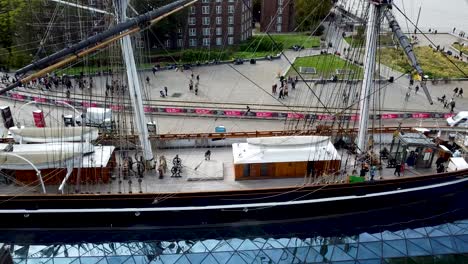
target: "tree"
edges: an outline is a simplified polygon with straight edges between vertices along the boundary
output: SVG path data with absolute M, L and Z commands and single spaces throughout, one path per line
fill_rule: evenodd
M 328 0 L 295 0 L 295 9 L 296 11 L 295 16 L 297 28 L 297 31 L 313 31 L 319 24 L 322 19 L 325 18 L 330 11 L 332 7 L 332 1 Z
M 25 0 L 17 0 L 13 1 L 9 0 L 0 0 L 0 35 L 2 36 L 0 39 L 0 46 L 6 49 L 10 52 L 14 42 L 14 38 L 16 22 L 18 18 L 22 13 L 23 10 L 26 5 Z

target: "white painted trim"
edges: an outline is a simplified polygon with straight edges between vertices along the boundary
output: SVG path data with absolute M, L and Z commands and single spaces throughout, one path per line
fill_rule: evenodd
M 468 177 L 454 181 L 448 182 L 425 186 L 406 189 L 369 194 L 360 196 L 352 195 L 354 196 L 348 196 L 324 198 L 307 200 L 263 203 L 242 204 L 226 205 L 200 206 L 174 207 L 148 208 L 107 208 L 85 209 L 41 209 L 37 210 L 21 209 L 11 209 L 0 210 L 0 214 L 35 214 L 58 213 L 113 213 L 146 212 L 186 211 L 217 210 L 230 210 L 235 209 L 242 210 L 252 208 L 274 207 L 279 206 L 285 206 L 309 204 L 335 201 L 350 200 L 354 200 L 372 197 L 376 197 L 425 190 L 458 184 L 464 182 L 468 181 Z
M 94 12 L 100 13 L 113 16 L 113 14 L 106 11 L 90 7 L 82 5 L 80 5 L 72 3 L 66 1 L 58 0 L 51 0 L 51 1 L 62 4 L 66 5 L 83 9 L 88 10 Z

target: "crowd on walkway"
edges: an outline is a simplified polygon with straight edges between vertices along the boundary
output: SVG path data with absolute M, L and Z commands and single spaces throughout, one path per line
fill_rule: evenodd
M 275 83 L 272 86 L 272 94 L 275 95 L 278 93 L 278 99 L 284 99 L 289 96 L 289 86 L 294 91 L 298 82 L 298 77 L 297 75 L 294 79 L 290 76 L 287 78 L 283 77 L 285 76 L 280 76 L 279 81 L 279 83 Z M 279 93 L 278 90 L 278 84 L 279 84 L 280 89 L 279 87 Z

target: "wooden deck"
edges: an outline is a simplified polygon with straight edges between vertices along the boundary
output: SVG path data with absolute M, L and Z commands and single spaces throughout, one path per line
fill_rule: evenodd
M 65 193 L 73 194 L 77 188 L 82 193 L 104 194 L 109 193 L 115 194 L 122 193 L 149 193 L 162 194 L 170 192 L 189 192 L 268 188 L 295 186 L 301 186 L 307 184 L 314 184 L 314 179 L 307 177 L 280 179 L 251 180 L 235 181 L 232 152 L 232 147 L 217 147 L 211 149 L 211 161 L 205 161 L 204 154 L 207 148 L 178 148 L 155 150 L 158 156 L 163 155 L 167 158 L 169 172 L 165 173 L 164 178 L 160 179 L 155 171 L 148 172 L 141 181 L 133 174 L 126 179 L 118 174 L 117 165 L 110 183 L 81 184 L 79 187 L 70 183 L 65 188 Z M 22 186 L 17 184 L 0 184 L 0 193 L 4 195 L 42 193 L 39 184 Z M 353 169 L 354 157 L 347 158 L 346 154 L 340 150 L 339 154 L 343 156 L 342 163 L 342 169 L 348 173 L 341 176 L 326 176 L 320 179 L 322 183 L 332 183 L 346 179 Z M 182 159 L 183 169 L 180 179 L 171 177 L 170 170 L 172 163 L 172 159 L 176 154 Z M 404 171 L 401 177 L 410 177 L 435 173 L 435 168 L 417 170 L 409 168 Z M 378 171 L 374 180 L 396 178 L 393 175 L 394 169 L 383 167 L 382 171 Z M 53 194 L 59 193 L 57 185 L 47 185 L 47 192 Z M 120 156 L 117 151 L 117 161 Z

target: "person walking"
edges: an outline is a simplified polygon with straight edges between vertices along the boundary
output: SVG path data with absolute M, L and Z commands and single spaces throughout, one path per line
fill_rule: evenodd
M 400 176 L 401 168 L 401 164 L 402 163 L 398 162 L 395 167 L 394 175 L 396 176 L 396 174 L 399 178 L 401 175 Z
M 457 87 L 452 91 L 454 92 L 454 96 L 458 94 L 459 88 Z
M 417 94 L 419 90 L 419 86 L 417 85 L 416 84 L 415 90 L 415 94 Z
M 148 85 L 150 84 L 150 80 L 149 76 L 147 76 L 146 81 Z
M 198 81 L 195 85 L 195 95 L 198 95 Z
M 208 161 L 210 160 L 211 152 L 212 151 L 208 150 L 205 152 L 205 160 Z
M 282 87 L 279 92 L 279 99 L 284 99 L 284 93 Z
M 370 180 L 373 181 L 376 173 L 376 166 L 371 166 L 370 175 Z
M 453 113 L 454 111 L 455 106 L 456 104 L 454 100 L 453 99 L 452 97 L 450 104 L 450 112 Z
M 458 97 L 463 97 L 463 88 L 460 88 L 458 93 Z
M 201 80 L 200 79 L 199 75 L 196 76 L 197 81 Z
M 166 98 L 168 95 L 168 88 L 166 86 L 164 88 Z

